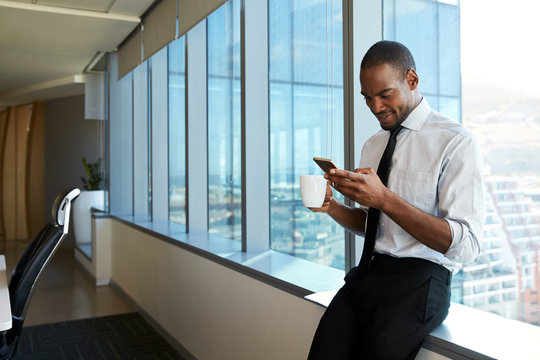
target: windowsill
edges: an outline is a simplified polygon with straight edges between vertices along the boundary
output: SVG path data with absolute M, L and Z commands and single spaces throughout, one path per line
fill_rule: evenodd
M 90 262 L 92 258 L 92 244 L 90 243 L 78 243 L 77 245 L 76 243 L 76 247 Z
M 135 221 L 133 217 L 109 214 L 94 214 L 95 217 L 111 217 L 150 235 L 233 269 L 244 274 L 320 305 L 326 307 L 343 283 L 344 272 L 339 270 L 320 265 L 276 251 L 241 252 L 241 243 L 207 233 L 185 233 L 185 226 L 170 222 Z M 513 320 L 452 302 L 447 319 L 426 338 L 423 348 L 454 359 L 540 359 L 540 347 L 537 342 L 540 337 L 540 327 Z
M 110 215 L 126 224 L 137 228 L 144 232 L 204 257 L 235 269 L 245 274 L 301 297 L 317 292 L 339 288 L 343 283 L 344 271 L 317 264 L 306 260 L 272 250 L 249 252 L 241 252 L 241 243 L 205 232 L 190 233 L 186 234 L 184 226 L 171 222 L 162 222 L 140 221 L 134 220 L 133 216 Z M 294 267 L 294 271 L 289 270 Z

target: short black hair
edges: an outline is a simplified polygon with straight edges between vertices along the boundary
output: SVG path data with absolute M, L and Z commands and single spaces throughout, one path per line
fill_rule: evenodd
M 414 59 L 408 48 L 399 42 L 383 40 L 378 42 L 371 46 L 364 56 L 364 57 L 361 63 L 361 69 L 373 68 L 384 64 L 388 64 L 395 70 L 397 74 L 405 78 L 407 73 L 411 69 L 416 70 L 416 67 Z

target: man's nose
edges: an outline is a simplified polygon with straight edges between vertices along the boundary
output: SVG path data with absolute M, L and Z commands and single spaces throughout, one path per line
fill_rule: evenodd
M 378 113 L 384 110 L 384 105 L 381 99 L 375 98 L 372 99 L 371 109 L 373 113 Z

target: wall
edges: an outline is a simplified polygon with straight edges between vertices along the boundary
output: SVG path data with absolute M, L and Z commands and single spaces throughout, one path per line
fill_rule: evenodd
M 82 156 L 91 162 L 96 161 L 100 155 L 99 150 L 101 148 L 100 139 L 101 128 L 104 121 L 84 119 L 84 94 L 47 101 L 45 103 L 45 209 L 48 219 L 50 219 L 50 209 L 57 194 L 64 188 L 68 186 L 74 186 L 82 189 L 82 182 L 80 177 L 85 175 L 82 163 Z M 72 231 L 66 241 L 66 246 L 74 246 Z
M 112 225 L 97 233 L 97 239 L 111 240 L 111 279 L 126 292 L 135 302 L 193 355 L 198 359 L 305 359 L 317 324 L 324 308 L 251 278 L 156 238 L 150 236 L 115 220 L 110 219 Z
M 104 254 L 111 265 L 103 264 L 114 282 L 145 312 L 196 358 L 201 360 L 222 359 L 289 359 L 306 359 L 314 332 L 325 308 L 249 277 L 243 274 L 140 231 L 109 217 L 95 220 L 95 244 L 101 248 L 91 260 L 96 261 L 100 254 Z M 448 358 L 423 349 L 417 359 L 443 360 Z M 107 277 L 102 272 L 98 277 Z

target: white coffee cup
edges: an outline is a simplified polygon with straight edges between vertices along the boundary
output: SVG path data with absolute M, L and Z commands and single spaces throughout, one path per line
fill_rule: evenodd
M 307 207 L 313 208 L 317 208 L 321 207 L 324 201 L 326 193 L 327 184 L 327 180 L 321 175 L 300 175 L 300 188 L 303 205 Z

